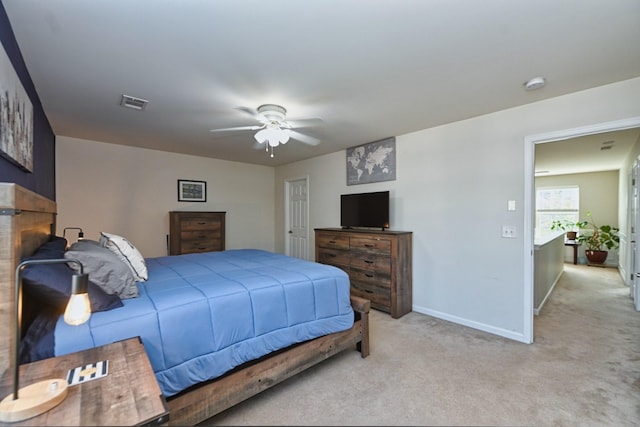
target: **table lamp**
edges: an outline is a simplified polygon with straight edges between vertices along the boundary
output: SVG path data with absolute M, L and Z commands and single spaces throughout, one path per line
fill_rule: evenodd
M 51 409 L 63 401 L 67 394 L 67 380 L 59 378 L 44 380 L 19 389 L 19 353 L 22 317 L 22 271 L 31 265 L 40 264 L 52 264 L 73 263 L 79 265 L 79 273 L 72 276 L 72 282 L 71 295 L 63 316 L 65 322 L 71 325 L 79 325 L 87 321 L 91 314 L 87 289 L 88 275 L 83 273 L 83 265 L 79 260 L 71 258 L 28 260 L 22 262 L 17 266 L 15 276 L 15 330 L 13 362 L 13 393 L 5 397 L 0 403 L 0 422 L 18 422 L 41 414 Z
M 77 240 L 82 240 L 84 237 L 84 233 L 81 227 L 65 227 L 63 230 L 63 237 L 66 238 L 66 231 L 69 230 L 78 230 Z

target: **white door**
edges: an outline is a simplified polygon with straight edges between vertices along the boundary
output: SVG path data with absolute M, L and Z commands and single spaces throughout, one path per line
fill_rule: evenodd
M 286 217 L 285 230 L 287 234 L 286 239 L 286 254 L 295 257 L 303 259 L 309 259 L 308 240 L 308 178 L 302 178 L 286 182 L 286 192 L 287 196 L 286 205 Z

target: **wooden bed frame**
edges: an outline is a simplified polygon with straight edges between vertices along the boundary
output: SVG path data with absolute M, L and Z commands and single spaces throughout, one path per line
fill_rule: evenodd
M 368 314 L 371 306 L 368 300 L 351 296 L 352 306 L 355 312 L 355 322 L 351 329 L 298 344 L 245 364 L 217 379 L 197 385 L 177 395 L 166 398 L 170 413 L 169 425 L 194 425 L 207 419 L 297 374 L 347 349 L 358 349 L 364 359 L 369 353 L 369 325 Z M 23 257 L 30 255 L 55 233 L 56 203 L 13 183 L 0 183 L 0 337 L 9 337 L 14 335 L 14 315 L 15 269 Z M 0 373 L 12 367 L 11 357 L 13 353 L 12 340 L 2 339 L 0 343 Z

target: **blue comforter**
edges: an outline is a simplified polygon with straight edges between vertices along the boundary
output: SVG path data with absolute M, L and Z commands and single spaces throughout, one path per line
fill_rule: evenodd
M 256 249 L 243 249 L 153 258 L 146 259 L 150 279 L 139 283 L 139 297 L 123 300 L 124 307 L 93 314 L 88 322 L 79 326 L 69 326 L 59 319 L 55 331 L 55 356 L 61 355 L 136 336 L 141 337 L 163 394 L 169 397 L 199 382 L 215 378 L 241 364 L 294 344 L 350 328 L 355 318 L 350 303 L 350 285 L 346 272 L 334 267 Z

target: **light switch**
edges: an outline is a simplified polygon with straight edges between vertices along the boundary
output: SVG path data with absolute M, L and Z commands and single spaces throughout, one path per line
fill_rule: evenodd
M 516 209 L 516 201 L 514 200 L 508 200 L 508 211 L 515 211 Z

